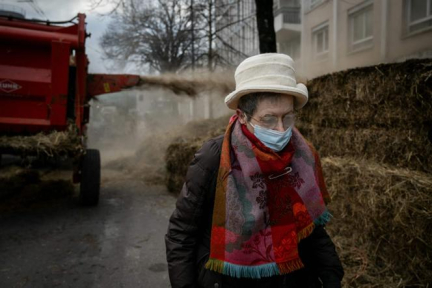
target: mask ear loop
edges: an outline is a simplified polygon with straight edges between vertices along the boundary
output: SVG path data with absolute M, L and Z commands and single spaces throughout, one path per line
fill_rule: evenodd
M 246 124 L 249 123 L 255 130 L 255 125 L 249 120 L 247 119 L 249 118 L 247 114 L 243 112 L 245 117 Z
M 277 175 L 272 174 L 267 177 L 271 180 L 278 178 L 282 176 L 290 173 L 291 171 L 292 173 L 292 169 L 291 167 L 286 167 L 285 170 L 287 171 L 281 174 Z
M 247 114 L 244 112 L 243 111 L 244 115 L 246 124 L 247 123 L 251 123 L 248 118 L 249 118 Z

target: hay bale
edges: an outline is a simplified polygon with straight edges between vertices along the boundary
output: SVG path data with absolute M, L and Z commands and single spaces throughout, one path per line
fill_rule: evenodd
M 391 104 L 404 107 L 411 112 L 420 111 L 428 112 L 430 118 L 432 103 L 430 102 L 432 95 L 432 59 L 415 59 L 400 63 L 384 64 L 347 70 L 325 75 L 311 80 L 307 84 L 311 99 L 316 99 L 310 103 L 316 102 L 319 106 L 332 108 L 329 106 L 335 102 L 341 102 L 349 104 L 354 101 L 362 102 L 371 106 L 375 105 L 377 108 Z
M 199 138 L 191 142 L 175 143 L 171 144 L 167 149 L 165 158 L 166 162 L 166 181 L 165 181 L 167 189 L 172 193 L 179 194 L 183 185 L 187 171 L 189 165 L 193 158 L 195 153 L 201 146 L 204 141 L 203 139 Z
M 385 64 L 348 70 L 322 76 L 308 82 L 310 101 L 301 112 L 301 121 L 298 125 L 303 133 L 319 148 L 322 156 L 354 156 L 365 157 L 375 161 L 426 172 L 432 172 L 432 146 L 430 142 L 432 133 L 432 59 L 416 59 L 401 63 Z
M 181 191 L 182 186 L 185 180 L 187 169 L 195 154 L 205 141 L 223 134 L 227 125 L 231 115 L 227 115 L 216 119 L 212 119 L 189 122 L 181 131 L 180 134 L 184 136 L 176 138 L 168 147 L 165 154 L 166 170 L 166 176 L 165 181 L 167 189 L 171 192 L 177 194 Z
M 426 109 L 422 110 L 410 111 L 404 105 L 390 102 L 380 105 L 367 103 L 363 101 L 348 100 L 343 102 L 336 99 L 332 99 L 325 103 L 321 103 L 322 98 L 315 98 L 310 100 L 300 114 L 301 121 L 323 127 L 338 128 L 385 128 L 414 129 L 432 128 L 432 109 L 428 110 Z
M 322 157 L 329 156 L 337 156 L 341 157 L 348 156 L 371 160 L 380 163 L 426 172 L 432 172 L 432 146 L 428 138 L 428 130 L 388 128 L 390 129 L 368 128 L 364 128 L 350 129 L 321 127 L 301 122 L 296 125 L 303 135 L 311 141 L 317 149 Z
M 5 151 L 9 153 L 20 155 L 32 155 L 52 157 L 65 156 L 74 156 L 83 153 L 83 146 L 81 143 L 81 138 L 75 125 L 70 124 L 65 131 L 52 131 L 48 133 L 44 133 L 42 132 L 35 135 L 25 136 L 20 136 L 0 135 L 0 151 Z
M 330 206 L 330 210 L 335 217 L 328 225 L 328 229 L 338 249 L 346 270 L 345 287 L 400 287 L 409 286 L 424 287 L 432 281 L 432 175 L 424 173 L 384 166 L 368 161 L 351 158 L 327 157 L 322 159 L 323 169 L 328 188 L 332 195 L 333 200 Z

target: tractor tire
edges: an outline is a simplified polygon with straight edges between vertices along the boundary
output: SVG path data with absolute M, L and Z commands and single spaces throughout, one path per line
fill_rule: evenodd
M 81 180 L 80 187 L 80 203 L 85 206 L 96 206 L 99 201 L 100 188 L 101 176 L 101 168 L 100 151 L 93 149 L 87 149 L 85 154 L 82 159 L 80 176 Z

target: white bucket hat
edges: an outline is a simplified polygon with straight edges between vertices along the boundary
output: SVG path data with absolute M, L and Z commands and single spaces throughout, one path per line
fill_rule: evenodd
M 295 78 L 295 71 L 293 66 L 294 62 L 288 55 L 276 53 L 267 53 L 249 57 L 240 63 L 235 72 L 236 90 L 229 94 L 225 99 L 226 106 L 231 109 L 236 110 L 240 98 L 248 94 L 259 92 L 270 92 L 291 95 L 295 97 L 294 106 L 297 109 L 302 108 L 308 100 L 308 91 L 305 85 L 300 83 L 298 85 Z

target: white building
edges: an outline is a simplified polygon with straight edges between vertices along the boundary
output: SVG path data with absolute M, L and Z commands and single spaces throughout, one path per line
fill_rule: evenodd
M 319 76 L 326 73 L 355 67 L 402 61 L 411 58 L 421 58 L 432 57 L 432 0 L 352 0 L 348 1 L 336 0 L 304 0 L 301 49 L 302 53 L 301 70 L 303 74 L 309 77 Z
M 349 68 L 401 61 L 411 58 L 421 58 L 432 57 L 432 0 L 290 0 L 274 0 L 274 24 L 276 35 L 278 52 L 290 55 L 295 61 L 298 74 L 310 78 L 336 71 L 344 70 Z M 223 0 L 225 10 L 221 10 L 225 16 L 220 18 L 224 23 L 232 22 L 230 29 L 221 31 L 219 38 L 235 47 L 240 53 L 235 53 L 227 48 L 223 52 L 224 57 L 230 60 L 230 65 L 235 66 L 245 58 L 259 53 L 258 36 L 256 29 L 255 6 L 253 0 Z M 224 49 L 221 44 L 216 49 Z

